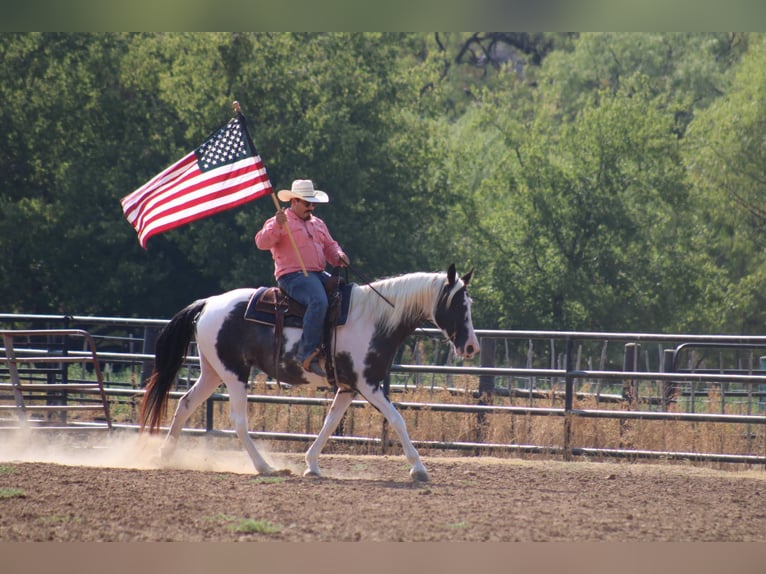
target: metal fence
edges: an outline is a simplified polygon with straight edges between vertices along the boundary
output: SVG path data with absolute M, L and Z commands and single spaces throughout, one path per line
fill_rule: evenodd
M 705 424 L 737 424 L 756 429 L 763 436 L 766 425 L 764 402 L 766 391 L 766 336 L 583 332 L 476 330 L 483 347 L 478 365 L 443 366 L 452 360 L 438 330 L 425 328 L 417 331 L 401 348 L 388 382 L 394 404 L 402 410 L 471 414 L 479 424 L 488 415 L 561 417 L 563 424 L 559 445 L 500 444 L 483 441 L 414 441 L 420 448 L 485 452 L 545 453 L 569 459 L 578 456 L 679 459 L 766 465 L 766 438 L 748 454 L 593 448 L 573 444 L 572 424 L 574 420 L 604 418 L 619 420 L 681 421 Z M 140 383 L 151 369 L 153 340 L 166 320 L 102 317 L 0 314 L 0 327 L 12 329 L 73 328 L 87 330 L 98 348 L 98 356 L 106 381 L 105 392 L 112 402 L 142 394 Z M 472 404 L 398 401 L 396 391 L 425 387 L 461 392 Z M 88 352 L 65 339 L 28 337 L 28 348 L 77 356 Z M 276 396 L 250 394 L 250 402 L 326 407 L 331 400 L 325 397 L 292 397 L 287 393 Z M 228 398 L 225 393 L 215 393 L 208 403 L 204 428 L 186 430 L 191 433 L 234 434 L 228 430 L 215 430 L 213 405 Z M 378 445 L 384 451 L 391 445 L 385 424 L 379 437 L 333 436 L 332 441 Z M 269 440 L 312 441 L 314 434 L 252 432 L 254 437 Z M 194 380 L 197 361 L 193 344 L 178 386 L 182 389 Z M 116 371 L 131 371 L 136 382 L 130 389 L 108 380 Z M 589 397 L 597 409 L 576 408 L 577 401 Z M 478 386 L 469 390 L 459 386 L 466 378 L 478 379 Z M 522 404 L 503 404 L 504 397 L 523 399 Z M 621 410 L 597 408 L 606 403 L 619 404 Z M 550 406 L 537 406 L 543 398 Z M 116 428 L 136 426 L 112 424 Z M 355 407 L 367 404 L 356 400 Z

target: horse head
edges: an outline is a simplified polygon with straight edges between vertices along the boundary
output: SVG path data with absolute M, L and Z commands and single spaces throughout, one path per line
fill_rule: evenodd
M 462 358 L 472 358 L 479 350 L 479 342 L 475 333 L 471 315 L 471 299 L 467 291 L 467 287 L 473 275 L 473 269 L 461 277 L 457 276 L 455 265 L 451 264 L 447 273 L 447 279 L 438 298 L 434 313 L 434 317 L 436 324 L 445 334 L 448 339 L 453 345 L 458 356 Z

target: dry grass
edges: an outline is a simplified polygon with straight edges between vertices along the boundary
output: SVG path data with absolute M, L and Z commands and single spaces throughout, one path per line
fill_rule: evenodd
M 574 417 L 572 421 L 571 446 L 587 448 L 756 455 L 763 456 L 766 443 L 766 425 L 696 422 L 622 420 Z M 508 445 L 532 445 L 555 448 L 563 447 L 564 417 L 500 413 L 486 414 L 443 412 L 427 409 L 400 409 L 412 439 L 418 441 L 459 442 Z M 253 382 L 249 393 L 256 395 L 327 398 L 329 403 L 318 406 L 288 405 L 253 402 L 248 403 L 249 428 L 253 431 L 286 433 L 317 434 L 321 428 L 334 393 L 329 389 L 320 392 L 307 386 L 281 390 L 260 377 Z M 475 405 L 479 402 L 475 397 L 479 382 L 474 376 L 456 376 L 450 392 L 423 381 L 417 386 L 410 384 L 406 390 L 391 394 L 393 402 L 410 403 Z M 386 433 L 383 416 L 376 410 L 361 400 L 348 410 L 342 422 L 342 435 L 379 439 Z M 562 396 L 550 392 L 539 398 L 494 396 L 484 402 L 493 405 L 527 407 L 563 407 Z M 725 404 L 713 389 L 696 404 L 695 412 L 742 414 L 742 406 L 736 403 Z M 347 454 L 376 454 L 381 452 L 380 444 L 354 445 L 330 442 L 325 451 Z M 138 398 L 112 406 L 112 417 L 115 422 L 136 423 Z M 625 403 L 597 402 L 593 396 L 575 399 L 575 409 L 619 410 L 629 408 Z M 214 429 L 231 429 L 227 401 L 216 401 L 213 408 Z M 185 426 L 193 428 L 206 428 L 206 410 L 204 405 L 194 413 Z M 303 452 L 307 446 L 306 441 L 279 441 L 279 449 L 288 452 Z M 386 452 L 397 455 L 401 452 L 398 441 L 389 428 L 387 437 L 393 442 Z M 530 457 L 543 456 L 495 450 L 492 455 Z M 671 405 L 669 411 L 686 412 L 689 406 L 686 400 Z M 176 402 L 171 399 L 165 424 L 169 424 Z M 636 409 L 658 410 L 657 406 L 648 407 L 645 403 L 632 406 Z M 423 454 L 438 454 L 430 448 Z M 481 454 L 483 449 L 477 449 L 472 453 Z M 579 390 L 588 391 L 587 384 Z
M 661 421 L 618 420 L 610 419 L 574 417 L 572 425 L 571 445 L 575 447 L 661 451 L 762 455 L 766 441 L 764 425 Z M 417 441 L 461 442 L 510 445 L 532 445 L 555 448 L 562 447 L 564 432 L 564 417 L 498 413 L 485 414 L 442 412 L 426 408 L 418 410 L 401 408 L 411 438 Z M 250 427 L 252 431 L 316 434 L 320 430 L 329 406 L 310 406 L 249 403 L 248 408 Z M 478 389 L 478 383 L 467 378 L 461 382 L 463 391 L 446 391 L 425 386 L 411 387 L 405 391 L 392 394 L 394 403 L 449 404 L 471 405 L 479 403 L 472 392 Z M 386 431 L 383 417 L 377 410 L 360 400 L 360 406 L 353 405 L 347 412 L 342 423 L 342 433 L 347 436 L 381 438 Z M 308 387 L 278 390 L 256 381 L 250 394 L 299 396 L 332 398 L 332 391 L 318 392 Z M 507 406 L 562 407 L 562 399 L 552 396 L 534 400 L 495 396 L 490 404 Z M 372 454 L 382 451 L 379 445 L 360 445 L 352 446 L 331 442 L 326 448 L 327 453 Z M 577 399 L 574 406 L 579 409 L 618 410 L 627 408 L 622 404 L 597 403 L 594 398 Z M 227 403 L 217 402 L 214 409 L 215 428 L 230 428 Z M 280 449 L 299 452 L 305 450 L 306 442 L 280 442 Z M 198 409 L 188 426 L 205 427 L 204 409 Z M 705 403 L 709 412 L 720 413 L 720 400 L 712 395 Z M 389 428 L 388 437 L 394 443 L 386 452 L 397 454 L 401 452 L 396 438 Z M 669 411 L 683 412 L 684 404 L 674 404 Z M 737 412 L 736 405 L 726 410 Z M 649 409 L 646 404 L 636 408 Z M 494 455 L 505 456 L 501 450 Z

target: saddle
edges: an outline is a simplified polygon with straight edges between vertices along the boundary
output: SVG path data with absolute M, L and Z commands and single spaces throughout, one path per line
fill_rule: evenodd
M 272 287 L 260 287 L 252 294 L 243 316 L 247 320 L 274 327 L 274 364 L 277 365 L 281 346 L 282 331 L 284 327 L 302 328 L 306 307 L 292 298 L 278 286 Z M 327 280 L 326 289 L 328 300 L 328 309 L 325 320 L 323 341 L 321 350 L 324 354 L 329 382 L 335 386 L 334 354 L 331 349 L 335 327 L 346 324 L 350 303 L 352 285 L 339 275 L 334 274 Z

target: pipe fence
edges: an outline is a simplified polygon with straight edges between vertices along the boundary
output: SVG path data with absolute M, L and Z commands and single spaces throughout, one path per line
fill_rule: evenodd
M 564 422 L 556 445 L 500 443 L 483 440 L 467 441 L 433 440 L 413 441 L 419 448 L 487 453 L 515 453 L 546 454 L 570 460 L 577 456 L 706 461 L 766 465 L 766 415 L 763 411 L 766 392 L 766 337 L 731 335 L 476 330 L 482 345 L 481 366 L 447 366 L 432 363 L 451 360 L 448 347 L 442 344 L 439 329 L 420 328 L 404 346 L 397 359 L 433 357 L 431 364 L 410 364 L 398 361 L 392 366 L 389 391 L 393 402 L 401 410 L 475 415 L 478 429 L 487 417 L 558 417 Z M 621 448 L 598 448 L 574 443 L 573 422 L 587 419 L 610 419 L 618 421 L 672 421 L 708 425 L 746 425 L 748 434 L 765 437 L 749 453 L 699 452 Z M 27 331 L 34 325 L 87 329 L 99 348 L 97 362 L 105 373 L 129 370 L 137 375 L 132 387 L 107 380 L 103 391 L 111 403 L 137 401 L 143 392 L 141 384 L 151 369 L 153 356 L 150 350 L 157 332 L 167 320 L 72 316 L 0 314 L 0 325 L 21 326 Z M 89 350 L 76 347 L 70 341 L 45 338 L 30 336 L 27 347 L 15 346 L 16 355 L 58 353 L 75 357 L 87 355 Z M 460 394 L 474 403 L 416 402 L 395 400 L 400 392 L 428 386 Z M 250 394 L 247 399 L 253 403 L 328 408 L 330 397 L 290 397 L 288 389 L 278 395 Z M 231 429 L 216 429 L 213 405 L 229 400 L 227 393 L 215 393 L 207 403 L 204 428 L 185 429 L 185 433 L 233 436 Z M 393 445 L 384 422 L 380 437 L 333 435 L 332 442 L 373 445 L 385 452 Z M 278 441 L 313 441 L 315 433 L 250 432 L 254 438 Z M 193 344 L 177 388 L 188 388 L 195 376 L 198 362 Z M 579 408 L 577 402 L 585 399 L 600 404 L 618 405 L 619 409 Z M 97 425 L 81 421 L 55 428 L 89 428 Z M 112 429 L 137 429 L 136 424 L 111 422 Z M 507 399 L 528 398 L 528 404 L 497 404 Z M 460 387 L 460 381 L 479 379 L 476 388 Z M 710 412 L 716 394 L 721 397 L 720 412 Z M 499 362 L 515 360 L 525 367 L 495 366 Z M 366 405 L 366 401 L 353 401 L 354 409 Z M 534 406 L 542 400 L 551 402 L 551 406 Z M 724 412 L 734 404 L 740 413 Z M 177 398 L 184 394 L 180 389 L 170 395 Z

